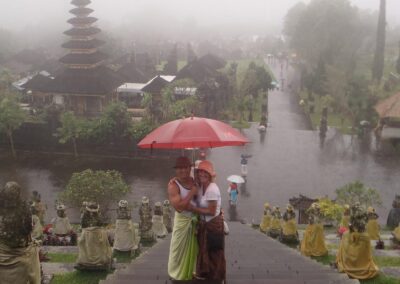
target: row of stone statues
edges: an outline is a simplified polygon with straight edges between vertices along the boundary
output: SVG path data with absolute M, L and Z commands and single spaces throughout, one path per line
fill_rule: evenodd
M 279 206 L 276 206 L 271 209 L 269 203 L 264 203 L 264 213 L 260 225 L 260 229 L 263 233 L 267 233 L 270 237 L 275 238 L 279 238 L 280 241 L 286 243 L 291 243 L 295 244 L 298 243 L 298 233 L 297 229 L 296 216 L 293 206 L 288 204 L 286 210 L 282 216 Z
M 341 238 L 335 264 L 338 270 L 347 274 L 352 278 L 359 279 L 370 279 L 376 277 L 379 270 L 372 257 L 371 240 L 378 240 L 378 245 L 380 241 L 380 227 L 377 220 L 379 217 L 376 213 L 374 208 L 370 207 L 366 210 L 358 203 L 356 203 L 351 206 L 345 205 L 345 210 L 340 225 L 339 231 Z M 297 227 L 295 218 L 296 216 L 291 205 L 287 205 L 286 212 L 282 215 L 278 207 L 271 208 L 267 202 L 264 206 L 264 212 L 260 226 L 260 230 L 265 233 L 274 238 L 279 238 L 282 242 L 291 243 L 298 241 Z M 311 206 L 307 211 L 308 219 L 308 224 L 305 230 L 303 238 L 300 244 L 300 250 L 303 255 L 317 257 L 329 254 L 325 242 L 325 238 L 323 222 L 323 216 L 319 204 L 315 202 Z M 400 245 L 400 226 L 398 223 L 396 228 L 393 232 L 393 242 Z

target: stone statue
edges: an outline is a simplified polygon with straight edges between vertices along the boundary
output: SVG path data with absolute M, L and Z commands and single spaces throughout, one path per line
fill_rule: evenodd
M 320 211 L 320 207 L 318 203 L 313 203 L 307 211 L 309 224 L 307 226 L 303 238 L 301 242 L 300 250 L 303 255 L 308 256 L 318 257 L 327 255 L 328 251 L 326 246 L 325 239 L 323 224 L 321 223 L 321 219 L 322 215 Z
M 365 231 L 368 220 L 368 215 L 366 211 L 359 203 L 356 203 L 350 207 L 350 218 L 349 231 L 346 231 L 343 235 L 339 247 L 336 259 L 339 272 L 343 272 L 352 278 L 362 280 L 371 279 L 377 276 L 380 271 L 374 262 L 372 256 L 372 252 L 369 234 Z
M 46 213 L 46 209 L 47 209 L 46 205 L 42 202 L 41 197 L 41 196 L 37 191 L 33 191 L 32 194 L 31 203 L 34 204 L 37 214 L 42 225 L 45 225 L 44 220 Z
M 274 207 L 273 208 L 272 213 L 271 224 L 270 228 L 267 233 L 270 237 L 275 238 L 279 237 L 281 235 L 282 227 L 281 223 L 282 221 L 282 215 L 278 206 Z
M 39 258 L 39 246 L 34 242 L 32 242 L 31 236 L 33 228 L 32 225 L 32 217 L 29 206 L 20 196 L 21 188 L 16 182 L 8 182 L 3 189 L 0 189 L 0 280 L 1 283 L 20 283 L 41 284 L 41 272 Z
M 76 245 L 77 239 L 77 235 L 74 231 L 70 223 L 69 219 L 66 215 L 66 209 L 65 205 L 60 203 L 56 203 L 55 209 L 56 207 L 57 216 L 51 220 L 52 225 L 51 229 L 45 230 L 46 236 L 44 243 L 46 245 L 63 246 Z
M 57 217 L 52 220 L 52 222 L 54 230 L 54 234 L 58 236 L 65 236 L 72 233 L 72 227 L 70 223 L 69 218 L 67 217 L 65 212 L 66 208 L 64 204 L 58 204 L 57 206 L 56 204 Z
M 84 210 L 82 216 L 81 224 L 82 228 L 82 233 L 78 241 L 78 249 L 79 251 L 77 263 L 75 267 L 80 270 L 110 270 L 112 267 L 112 249 L 109 242 L 107 231 L 102 227 L 103 223 L 101 219 L 100 211 L 100 206 L 94 202 L 85 202 L 83 206 Z
M 171 233 L 172 231 L 173 226 L 172 223 L 172 211 L 169 200 L 165 200 L 163 203 L 163 222 L 167 229 L 168 233 Z
M 396 195 L 395 199 L 392 204 L 392 208 L 389 213 L 387 220 L 387 226 L 392 229 L 396 228 L 400 223 L 400 195 Z
M 297 227 L 296 216 L 294 209 L 292 205 L 288 204 L 285 212 L 283 216 L 283 220 L 282 233 L 280 237 L 280 240 L 285 243 L 292 243 L 296 244 L 299 242 L 298 237 Z
M 368 213 L 367 218 L 368 216 L 368 222 L 366 226 L 367 233 L 369 234 L 371 240 L 380 240 L 380 226 L 377 220 L 379 218 L 378 214 L 376 214 L 375 210 L 373 207 L 369 207 L 368 209 Z
M 118 204 L 116 225 L 114 243 L 113 249 L 119 251 L 123 251 L 128 252 L 126 251 L 135 252 L 139 247 L 140 239 L 139 235 L 139 231 L 137 230 L 132 222 L 131 217 L 131 210 L 128 205 L 128 201 L 124 200 L 120 200 Z
M 142 203 L 139 210 L 140 221 L 139 225 L 141 237 L 142 240 L 146 242 L 150 242 L 154 241 L 154 235 L 152 229 L 152 210 L 149 204 L 149 200 L 147 196 L 142 198 Z
M 344 204 L 344 211 L 340 225 L 341 228 L 345 228 L 347 230 L 349 229 L 350 217 L 350 207 L 347 203 L 345 206 Z
M 38 241 L 43 239 L 43 227 L 39 218 L 38 215 L 37 207 L 35 203 L 33 203 L 31 204 L 31 208 L 32 220 L 33 230 L 31 235 L 33 240 L 38 240 Z
M 161 202 L 156 202 L 155 205 L 154 214 L 152 218 L 152 230 L 154 234 L 157 238 L 164 238 L 168 233 L 166 228 L 163 222 L 163 210 Z

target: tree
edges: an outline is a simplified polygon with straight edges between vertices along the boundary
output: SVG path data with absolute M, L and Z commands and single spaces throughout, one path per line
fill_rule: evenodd
M 120 172 L 113 170 L 109 170 L 105 171 L 101 170 L 95 171 L 88 169 L 78 173 L 74 173 L 68 183 L 64 192 L 62 192 L 60 198 L 69 205 L 80 208 L 83 202 L 97 202 L 101 207 L 103 212 L 107 210 L 112 202 L 117 201 L 131 191 L 129 187 L 124 181 Z
M 385 48 L 386 32 L 386 0 L 380 0 L 380 7 L 378 23 L 377 32 L 376 43 L 376 47 L 372 71 L 372 77 L 375 81 L 380 82 L 382 78 L 383 74 L 384 66 Z
M 188 64 L 193 62 L 197 60 L 197 56 L 194 51 L 190 43 L 188 43 L 187 46 L 187 62 Z
M 178 49 L 176 44 L 175 44 L 168 58 L 167 64 L 166 65 L 164 69 L 164 73 L 168 75 L 176 75 L 178 71 Z
M 328 198 L 323 198 L 318 200 L 318 204 L 320 205 L 321 214 L 327 222 L 335 221 L 337 225 L 339 223 L 343 215 L 344 210 L 343 206 L 340 205 Z
M 283 31 L 286 36 L 291 37 L 295 35 L 298 24 L 301 18 L 307 7 L 305 3 L 301 2 L 299 2 L 289 9 L 285 17 L 284 22 L 284 26 Z
M 132 123 L 131 117 L 125 104 L 121 102 L 115 102 L 108 105 L 105 110 L 102 114 L 99 120 L 95 121 L 95 124 L 92 135 L 95 140 L 100 141 L 114 141 L 128 136 L 130 127 L 131 127 Z
M 3 97 L 0 97 L 0 134 L 1 132 L 5 133 L 9 141 L 13 157 L 16 158 L 17 156 L 15 149 L 13 135 L 14 131 L 18 129 L 25 120 L 27 116 L 26 112 L 21 108 L 17 100 L 14 96 L 8 94 Z
M 87 138 L 89 130 L 88 123 L 89 123 L 86 119 L 76 117 L 73 112 L 67 112 L 62 114 L 60 119 L 61 123 L 61 127 L 57 129 L 57 133 L 56 136 L 59 137 L 59 143 L 64 144 L 71 142 L 73 143 L 74 157 L 78 157 L 77 143 L 79 139 Z
M 340 204 L 344 205 L 345 203 L 350 205 L 356 202 L 360 202 L 359 203 L 366 208 L 370 206 L 379 205 L 382 203 L 379 191 L 373 188 L 366 187 L 363 183 L 359 181 L 355 181 L 344 186 L 340 188 L 336 189 L 336 194 L 337 196 L 336 201 Z

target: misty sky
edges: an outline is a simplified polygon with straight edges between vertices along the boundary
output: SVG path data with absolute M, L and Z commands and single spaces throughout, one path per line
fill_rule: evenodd
M 128 23 L 132 17 L 143 17 L 154 25 L 161 14 L 165 21 L 170 17 L 179 22 L 192 21 L 199 26 L 211 26 L 217 24 L 228 26 L 232 23 L 238 25 L 259 23 L 263 25 L 267 24 L 279 28 L 288 9 L 300 0 L 92 0 L 91 6 L 95 11 L 95 16 L 101 19 L 100 25 L 107 25 L 116 27 L 121 24 Z M 30 27 L 41 27 L 47 25 L 57 26 L 64 25 L 66 20 L 72 16 L 67 12 L 71 7 L 70 0 L 0 0 L 0 27 L 11 30 L 25 30 Z M 400 13 L 400 0 L 387 0 L 388 21 L 390 25 L 400 23 L 397 19 Z M 377 10 L 379 6 L 379 0 L 350 0 L 356 5 L 365 9 Z

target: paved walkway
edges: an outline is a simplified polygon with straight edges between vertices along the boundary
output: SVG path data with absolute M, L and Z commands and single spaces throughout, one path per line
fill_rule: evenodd
M 358 283 L 358 281 L 349 279 L 345 274 L 341 274 L 308 258 L 302 256 L 297 252 L 266 236 L 249 227 L 238 222 L 232 222 L 229 224 L 230 230 L 230 234 L 226 239 L 227 275 L 227 283 L 231 284 L 245 284 L 249 283 L 260 284 L 296 284 L 300 283 L 307 284 L 331 284 L 338 283 L 343 284 Z M 139 284 L 153 284 L 172 283 L 167 274 L 167 266 L 169 243 L 169 239 L 160 242 L 144 255 L 133 262 L 124 269 L 117 271 L 105 280 L 100 282 L 102 284 L 126 284 L 130 283 Z M 184 282 L 180 281 L 179 283 L 206 283 L 199 281 L 188 281 Z M 207 283 L 213 283 L 208 280 Z

